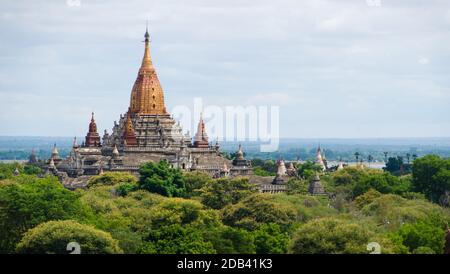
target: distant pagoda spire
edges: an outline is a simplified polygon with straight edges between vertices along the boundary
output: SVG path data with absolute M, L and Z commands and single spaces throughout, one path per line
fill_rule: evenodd
M 325 170 L 326 168 L 323 157 L 322 158 L 322 153 L 321 148 L 319 143 L 316 154 L 316 163 L 321 166 L 322 170 Z
M 19 171 L 18 167 L 16 167 L 13 173 L 14 176 L 16 176 L 20 175 L 20 171 Z
M 338 170 L 340 170 L 344 169 L 343 162 L 342 163 L 342 158 L 339 159 L 339 163 L 337 169 Z
M 235 166 L 250 167 L 251 164 L 250 161 L 247 161 L 244 156 L 244 152 L 240 143 L 239 146 L 238 150 L 235 155 L 236 155 L 232 163 Z
M 35 153 L 35 151 L 33 148 L 30 155 L 29 154 L 28 163 L 30 164 L 34 164 L 38 162 L 38 159 Z
M 219 143 L 219 139 L 220 138 L 216 137 L 215 147 L 216 151 L 219 151 L 220 147 Z
M 77 138 L 76 135 L 73 139 L 73 146 L 72 144 L 73 149 L 75 149 L 79 147 L 77 142 Z
M 131 113 L 142 115 L 164 115 L 168 114 L 164 103 L 164 96 L 162 88 L 153 65 L 150 50 L 150 36 L 148 32 L 148 26 L 144 36 L 144 41 L 145 45 L 144 54 L 139 72 L 131 93 L 130 106 Z
M 278 160 L 277 167 L 277 175 L 283 176 L 281 175 L 287 175 L 287 171 L 284 160 L 283 159 L 279 159 L 281 160 Z
M 195 134 L 194 139 L 194 147 L 201 148 L 208 148 L 209 146 L 208 137 L 205 128 L 205 124 L 202 117 L 202 112 L 200 115 L 200 119 L 198 124 L 196 136 Z
M 97 131 L 97 126 L 94 117 L 94 112 L 92 112 L 91 120 L 89 126 L 89 130 L 85 138 L 85 146 L 88 147 L 97 147 L 101 146 L 100 137 L 100 136 Z
M 56 146 L 56 143 L 54 143 L 54 144 L 51 155 L 51 159 L 55 160 L 59 160 L 60 159 L 58 150 Z

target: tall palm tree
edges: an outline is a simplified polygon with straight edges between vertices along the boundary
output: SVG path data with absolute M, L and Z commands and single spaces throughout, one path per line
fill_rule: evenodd
M 356 159 L 356 163 L 358 166 L 359 160 L 359 158 L 360 154 L 361 153 L 357 152 L 354 154 Z
M 369 155 L 368 158 L 369 168 L 370 166 L 370 164 L 373 160 L 373 156 L 371 155 Z
M 407 162 L 409 164 L 410 164 L 410 160 L 411 154 L 409 153 L 406 154 Z

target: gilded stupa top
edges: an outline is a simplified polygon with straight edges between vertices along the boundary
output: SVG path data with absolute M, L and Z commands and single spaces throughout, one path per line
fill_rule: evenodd
M 148 30 L 146 30 L 145 36 L 145 48 L 141 66 L 139 70 L 137 78 L 135 82 L 131 93 L 130 108 L 132 114 L 145 115 L 164 115 L 168 114 L 164 103 L 164 94 L 151 59 L 149 43 L 150 42 Z

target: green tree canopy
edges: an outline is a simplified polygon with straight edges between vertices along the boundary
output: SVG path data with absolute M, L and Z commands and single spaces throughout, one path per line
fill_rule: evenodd
M 140 175 L 140 179 L 138 184 L 140 188 L 169 197 L 182 197 L 186 195 L 186 187 L 184 178 L 181 173 L 180 169 L 175 169 L 171 167 L 167 161 L 163 160 L 158 163 L 154 163 L 150 162 L 142 165 L 139 170 Z
M 51 220 L 72 219 L 82 219 L 88 214 L 85 207 L 80 203 L 78 194 L 64 188 L 55 177 L 48 177 L 40 179 L 35 177 L 22 175 L 16 180 L 24 182 L 10 181 L 0 181 L 0 252 L 4 253 L 8 253 L 13 251 L 17 242 L 21 239 L 23 233 L 29 229 L 43 222 Z
M 308 194 L 308 190 L 309 184 L 307 181 L 299 179 L 291 179 L 287 182 L 286 187 L 286 193 L 290 195 L 297 194 Z
M 401 172 L 401 169 L 404 168 L 403 158 L 399 156 L 395 157 L 389 157 L 388 160 L 384 169 L 389 172 L 395 174 L 399 174 L 397 173 Z
M 171 198 L 165 200 L 159 204 L 150 209 L 150 219 L 151 229 L 156 229 L 173 224 L 187 225 L 189 224 L 201 227 L 215 226 L 221 223 L 220 222 L 217 212 L 210 209 L 205 209 L 203 205 L 198 201 L 179 198 Z
M 385 194 L 399 194 L 404 193 L 409 191 L 411 187 L 410 185 L 410 181 L 392 175 L 389 173 L 384 172 L 378 173 L 369 174 L 361 178 L 355 184 L 353 188 L 353 196 L 356 197 L 366 192 L 371 189 L 373 189 Z
M 253 234 L 243 229 L 230 227 L 223 225 L 218 226 L 212 227 L 203 231 L 203 236 L 205 240 L 211 242 L 214 248 L 218 254 L 255 254 L 255 248 Z
M 256 254 L 284 254 L 286 253 L 289 240 L 289 236 L 287 232 L 282 232 L 278 224 L 272 223 L 268 223 L 266 224 L 262 224 L 258 229 L 254 231 L 254 238 L 256 249 Z
M 267 177 L 275 176 L 276 174 L 274 172 L 270 172 L 266 170 L 265 170 L 260 166 L 254 166 L 253 169 L 253 174 L 258 176 Z
M 277 171 L 277 163 L 273 160 L 272 160 L 252 159 L 252 165 L 254 169 L 254 174 L 260 176 L 275 176 Z
M 248 182 L 248 178 L 240 177 L 242 178 L 232 178 L 234 179 L 224 178 L 220 179 L 209 182 L 206 186 L 201 189 L 201 193 L 202 203 L 207 206 L 214 209 L 220 209 L 230 204 L 234 204 L 246 197 L 252 194 L 257 192 L 256 187 Z
M 91 177 L 88 182 L 87 187 L 91 187 L 101 185 L 117 185 L 121 183 L 136 184 L 137 182 L 137 178 L 133 175 L 129 173 L 125 172 L 106 172 L 102 174 L 94 176 Z
M 113 239 L 109 233 L 96 229 L 91 226 L 80 224 L 72 220 L 67 220 L 63 221 L 51 221 L 41 224 L 26 232 L 23 238 L 17 246 L 16 251 L 20 253 L 53 254 L 68 254 L 67 245 L 71 242 L 77 242 L 81 248 L 81 254 L 99 254 L 103 253 L 107 254 L 122 253 L 117 241 Z
M 382 196 L 382 193 L 381 193 L 374 189 L 371 189 L 359 196 L 354 200 L 354 203 L 358 209 L 362 209 L 365 206 L 371 203 L 376 199 Z
M 361 254 L 368 253 L 367 249 L 367 245 L 370 241 L 373 235 L 369 229 L 359 224 L 346 221 L 335 218 L 329 217 L 311 221 L 301 227 L 295 232 L 289 248 L 289 253 L 302 254 Z
M 447 216 L 444 209 L 434 204 L 422 199 L 413 200 L 409 200 L 397 195 L 388 194 L 386 195 L 382 195 L 378 197 L 372 197 L 372 202 L 362 207 L 361 213 L 366 216 L 370 216 L 378 225 L 390 230 L 395 230 L 407 223 L 413 223 L 426 218 L 432 215 L 436 215 L 443 219 Z
M 0 180 L 11 178 L 13 177 L 13 174 L 16 168 L 20 171 L 23 171 L 23 167 L 18 163 L 0 163 Z
M 317 173 L 322 171 L 322 167 L 315 163 L 311 161 L 310 161 L 305 162 L 305 163 L 297 165 L 297 171 L 299 176 L 305 179 L 308 179 Z
M 43 172 L 43 170 L 38 166 L 30 164 L 28 164 L 23 167 L 23 169 L 24 173 L 30 175 L 35 175 L 42 174 Z
M 236 227 L 244 228 L 248 230 L 256 230 L 261 224 L 268 223 L 275 223 L 281 226 L 284 231 L 289 229 L 291 224 L 296 220 L 296 213 L 295 208 L 289 205 L 274 202 L 269 194 L 255 194 L 244 199 L 240 202 L 234 205 L 227 206 L 223 211 L 223 220 L 224 224 Z
M 190 226 L 182 226 L 178 224 L 168 225 L 160 228 L 160 229 L 151 231 L 147 238 L 145 239 L 145 243 L 140 252 L 146 254 L 212 254 L 216 253 L 211 242 L 205 242 L 202 235 L 201 231 Z
M 424 193 L 428 199 L 432 201 L 437 203 L 442 195 L 445 194 L 445 191 L 450 191 L 450 159 L 443 159 L 438 156 L 434 155 L 429 155 L 415 160 L 413 164 L 412 180 L 413 190 L 415 191 Z
M 409 252 L 414 253 L 421 254 L 423 253 L 428 254 L 432 253 L 437 254 L 442 254 L 444 250 L 445 238 L 445 229 L 444 220 L 439 215 L 431 215 L 426 218 L 420 220 L 415 223 L 408 223 L 403 225 L 396 233 L 401 240 L 401 244 L 407 248 Z
M 193 171 L 195 172 L 187 172 L 183 174 L 184 179 L 186 186 L 186 190 L 187 196 L 191 197 L 194 196 L 198 196 L 201 194 L 200 189 L 207 185 L 208 183 L 212 181 L 212 178 L 206 173 L 198 171 Z

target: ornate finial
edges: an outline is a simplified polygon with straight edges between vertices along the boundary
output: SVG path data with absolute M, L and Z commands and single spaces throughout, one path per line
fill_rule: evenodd
M 145 42 L 148 43 L 149 41 L 149 36 L 150 38 L 148 31 L 148 19 L 146 22 L 146 31 L 144 36 L 145 38 Z

